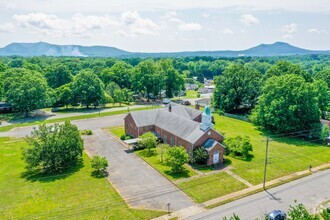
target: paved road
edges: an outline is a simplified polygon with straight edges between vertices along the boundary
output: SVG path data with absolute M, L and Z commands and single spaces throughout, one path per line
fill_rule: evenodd
M 216 208 L 207 211 L 188 218 L 189 220 L 206 219 L 214 219 L 218 220 L 230 216 L 234 213 L 240 216 L 241 220 L 249 220 L 258 218 L 260 219 L 264 219 L 265 214 L 275 209 L 278 209 L 286 211 L 289 209 L 289 206 L 294 204 L 294 200 L 304 204 L 308 210 L 312 210 L 320 203 L 330 199 L 330 170 L 316 172 L 310 176 L 283 185 L 269 190 L 269 195 L 267 192 L 263 192 L 238 200 Z
M 104 156 L 107 158 L 110 165 L 108 170 L 109 174 L 108 178 L 121 195 L 131 207 L 162 210 L 167 210 L 167 203 L 170 203 L 171 211 L 174 211 L 188 207 L 194 204 L 191 199 L 186 196 L 183 192 L 176 187 L 168 180 L 151 167 L 145 162 L 133 153 L 128 151 L 125 147 L 102 130 L 99 129 L 94 131 L 93 136 L 84 136 L 85 144 L 85 150 L 92 155 L 99 155 Z
M 120 114 L 122 115 L 117 115 L 101 117 L 72 121 L 71 122 L 76 125 L 77 125 L 79 129 L 92 129 L 90 130 L 100 129 L 105 127 L 122 126 L 124 122 L 123 119 L 126 115 L 127 114 Z M 33 130 L 33 127 L 38 127 L 36 126 L 28 126 L 24 127 L 21 127 L 15 128 L 7 132 L 0 132 L 0 137 L 10 136 L 13 137 L 25 137 L 26 135 L 30 135 L 32 130 Z

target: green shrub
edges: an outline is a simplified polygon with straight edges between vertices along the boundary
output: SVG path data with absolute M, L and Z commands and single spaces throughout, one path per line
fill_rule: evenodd
M 229 138 L 225 141 L 225 142 L 228 148 L 229 152 L 230 155 L 237 158 L 245 159 L 248 157 L 249 153 L 249 152 L 253 150 L 252 144 L 250 142 L 250 138 L 247 136 L 235 136 L 237 137 Z
M 90 130 L 81 130 L 80 133 L 82 135 L 91 135 L 94 133 Z
M 100 175 L 104 176 L 106 172 L 106 168 L 108 167 L 108 162 L 106 158 L 105 157 L 101 157 L 97 155 L 93 157 L 91 161 L 91 167 Z
M 207 161 L 209 156 L 207 151 L 202 147 L 198 147 L 193 150 L 193 159 L 194 163 L 200 164 L 202 165 L 207 164 Z

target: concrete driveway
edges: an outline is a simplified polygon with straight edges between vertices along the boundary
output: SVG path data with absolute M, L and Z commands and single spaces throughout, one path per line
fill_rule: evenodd
M 91 156 L 96 155 L 105 156 L 109 163 L 109 174 L 108 178 L 116 189 L 130 206 L 136 208 L 163 210 L 167 210 L 167 205 L 169 202 L 171 211 L 175 211 L 181 209 L 194 205 L 194 202 L 188 197 L 172 183 L 160 174 L 149 165 L 133 153 L 128 151 L 126 147 L 116 140 L 100 129 L 94 131 L 93 136 L 84 136 L 85 144 L 85 149 Z

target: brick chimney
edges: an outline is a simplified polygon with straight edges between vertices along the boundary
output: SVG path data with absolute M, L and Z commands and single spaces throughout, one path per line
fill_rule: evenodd
M 171 104 L 169 104 L 168 109 L 170 113 L 172 110 Z

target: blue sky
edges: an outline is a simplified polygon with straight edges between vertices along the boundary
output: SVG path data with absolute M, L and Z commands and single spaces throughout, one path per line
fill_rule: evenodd
M 279 0 L 275 1 L 263 0 L 165 0 L 113 0 L 109 1 L 93 0 L 10 0 L 0 0 L 0 48 L 12 42 L 36 42 L 41 41 L 58 44 L 103 45 L 112 46 L 131 51 L 155 52 L 162 51 L 220 50 L 234 50 L 245 49 L 263 43 L 273 43 L 277 41 L 283 41 L 301 47 L 309 49 L 330 49 L 330 0 Z

